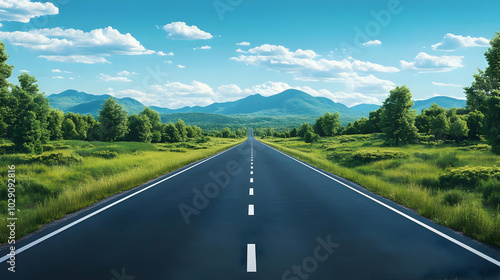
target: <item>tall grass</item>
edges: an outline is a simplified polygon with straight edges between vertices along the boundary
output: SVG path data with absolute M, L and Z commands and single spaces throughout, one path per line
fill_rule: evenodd
M 188 149 L 183 153 L 160 151 L 160 147 L 178 146 L 178 144 L 152 144 L 120 142 L 116 143 L 108 143 L 73 141 L 66 141 L 71 148 L 59 151 L 66 155 L 80 154 L 84 157 L 81 163 L 66 165 L 46 165 L 42 163 L 24 162 L 15 159 L 16 155 L 6 155 L 0 156 L 1 160 L 7 164 L 15 161 L 17 178 L 16 194 L 19 199 L 16 206 L 20 210 L 17 214 L 17 239 L 38 229 L 43 225 L 86 207 L 96 202 L 118 193 L 138 186 L 162 175 L 241 143 L 244 140 L 223 139 L 214 139 L 208 143 Z M 6 192 L 1 192 L 0 217 L 4 225 L 6 217 Z M 119 155 L 113 158 L 100 157 L 92 154 L 97 151 L 113 151 Z M 3 226 L 0 229 L 0 243 L 6 242 L 8 234 L 7 227 Z M 0 174 L 7 174 L 6 166 L 1 166 Z M 6 182 L 5 176 L 0 179 Z M 23 154 L 17 157 L 25 157 Z
M 325 170 L 357 183 L 371 191 L 405 206 L 415 210 L 419 214 L 430 219 L 439 224 L 458 230 L 475 239 L 495 245 L 500 247 L 500 215 L 499 210 L 500 204 L 500 188 L 498 180 L 482 182 L 476 192 L 466 189 L 446 190 L 439 185 L 438 177 L 452 168 L 458 166 L 466 165 L 471 166 L 500 166 L 500 157 L 493 155 L 487 150 L 457 148 L 448 145 L 412 145 L 398 148 L 390 147 L 384 147 L 381 140 L 377 139 L 377 135 L 364 136 L 343 136 L 324 139 L 320 142 L 312 145 L 295 138 L 284 140 L 265 139 L 261 141 L 299 159 Z M 342 150 L 348 154 L 353 154 L 357 152 L 372 152 L 381 150 L 406 153 L 411 156 L 404 158 L 384 159 L 366 163 L 360 163 L 348 159 L 329 156 L 333 153 L 342 154 Z

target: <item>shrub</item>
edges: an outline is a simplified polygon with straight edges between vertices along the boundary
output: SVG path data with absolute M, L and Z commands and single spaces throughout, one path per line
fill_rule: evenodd
M 355 142 L 356 140 L 355 138 L 351 137 L 344 137 L 340 139 L 340 143 L 342 143 Z
M 184 148 L 170 148 L 170 151 L 173 152 L 182 153 L 186 153 L 188 150 Z
M 401 152 L 389 151 L 380 151 L 376 150 L 378 151 L 359 151 L 354 153 L 353 158 L 360 161 L 365 163 L 382 160 L 398 158 L 405 158 L 409 156 L 405 153 Z
M 445 194 L 443 201 L 443 203 L 452 206 L 454 206 L 460 203 L 463 199 L 463 195 L 461 191 L 459 190 L 451 190 Z
M 102 151 L 95 151 L 91 153 L 91 156 L 104 158 L 106 159 L 110 159 L 114 158 L 118 156 L 118 153 L 114 151 L 104 150 L 100 150 Z
M 433 135 L 419 135 L 418 140 L 419 138 L 419 142 L 431 142 L 435 140 L 435 136 Z
M 475 150 L 486 151 L 491 150 L 491 146 L 486 144 L 477 144 L 479 145 L 472 146 L 471 145 L 470 150 Z
M 484 200 L 489 204 L 493 205 L 494 206 L 498 206 L 500 203 L 500 181 L 496 179 L 491 179 L 484 181 L 484 180 L 479 182 L 478 185 L 478 189 L 483 195 Z
M 445 169 L 448 167 L 456 167 L 460 165 L 460 162 L 456 154 L 456 153 L 451 152 L 453 153 L 448 153 L 440 154 L 436 161 L 436 165 L 441 168 L 444 169 Z
M 81 157 L 75 155 L 65 156 L 61 153 L 54 153 L 52 154 L 36 156 L 33 156 L 32 161 L 34 162 L 41 163 L 47 165 L 69 165 L 75 163 L 81 163 L 82 160 Z
M 453 188 L 454 187 L 476 187 L 480 181 L 486 181 L 491 179 L 500 180 L 500 168 L 496 167 L 472 167 L 467 166 L 459 168 L 453 169 L 444 174 L 440 175 L 439 180 L 441 186 Z

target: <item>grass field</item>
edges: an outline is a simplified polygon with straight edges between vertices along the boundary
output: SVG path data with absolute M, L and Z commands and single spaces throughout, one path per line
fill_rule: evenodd
M 43 147 L 45 151 L 41 156 L 8 153 L 11 143 L 0 144 L 0 179 L 3 186 L 7 186 L 8 166 L 15 165 L 17 222 L 16 230 L 17 238 L 37 230 L 41 226 L 88 206 L 107 197 L 140 185 L 150 180 L 221 151 L 242 142 L 245 139 L 227 139 L 211 138 L 211 141 L 204 143 L 189 142 L 170 144 L 155 144 L 128 142 L 119 142 L 111 143 L 103 142 L 63 141 L 51 142 Z M 0 188 L 0 218 L 4 226 L 0 227 L 0 243 L 6 243 L 9 229 L 5 226 L 8 212 L 7 197 L 7 188 Z
M 313 165 L 357 183 L 371 191 L 412 209 L 422 216 L 429 218 L 435 222 L 462 232 L 471 237 L 500 247 L 500 157 L 491 153 L 487 144 L 479 142 L 469 143 L 467 147 L 441 143 L 432 143 L 399 147 L 386 147 L 378 133 L 371 135 L 357 135 L 322 138 L 319 143 L 307 144 L 301 139 L 296 138 L 286 139 L 262 139 L 263 142 Z

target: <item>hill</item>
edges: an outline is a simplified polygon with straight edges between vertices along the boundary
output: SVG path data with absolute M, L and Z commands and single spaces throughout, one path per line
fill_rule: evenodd
M 250 126 L 256 127 L 275 126 L 289 127 L 299 125 L 305 122 L 314 122 L 317 117 L 327 112 L 338 112 L 341 116 L 341 123 L 345 125 L 364 116 L 368 117 L 369 112 L 378 109 L 381 105 L 367 104 L 361 104 L 349 108 L 343 104 L 335 102 L 327 98 L 321 97 L 314 97 L 302 91 L 290 89 L 275 95 L 266 97 L 258 94 L 249 96 L 236 101 L 212 104 L 204 107 L 196 106 L 177 109 L 171 109 L 154 106 L 149 107 L 159 112 L 164 122 L 176 121 L 182 118 L 186 123 L 197 125 L 203 128 L 235 127 Z M 97 116 L 98 112 L 104 102 L 111 95 L 94 95 L 74 90 L 68 90 L 61 93 L 48 96 L 51 107 L 64 111 Z M 427 100 L 415 101 L 414 109 L 421 110 L 429 107 L 434 103 L 446 108 L 459 107 L 465 107 L 465 101 L 447 97 L 435 97 Z M 141 112 L 146 106 L 132 98 L 114 98 L 131 114 Z

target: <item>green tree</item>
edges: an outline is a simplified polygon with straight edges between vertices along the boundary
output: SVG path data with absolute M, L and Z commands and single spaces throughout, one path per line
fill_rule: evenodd
M 441 140 L 445 139 L 447 134 L 448 134 L 450 127 L 450 123 L 446 115 L 444 114 L 440 114 L 436 116 L 431 118 L 431 132 L 435 137 L 437 140 Z
M 164 125 L 162 131 L 162 138 L 161 136 L 162 142 L 167 142 L 172 143 L 181 142 L 182 140 L 181 136 L 180 136 L 178 131 L 176 127 L 173 123 L 168 123 Z
M 14 119 L 14 112 L 16 105 L 15 99 L 11 93 L 9 89 L 9 84 L 8 80 L 12 73 L 13 66 L 6 64 L 9 56 L 5 53 L 5 45 L 0 40 L 0 138 L 9 138 L 13 135 L 8 132 L 13 130 L 11 129 Z
M 323 134 L 326 136 L 332 136 L 337 135 L 341 128 L 342 127 L 340 121 L 340 116 L 338 112 L 336 112 L 333 114 L 327 112 L 323 117 L 321 125 L 322 125 L 323 130 Z
M 140 115 L 134 114 L 128 117 L 129 132 L 127 136 L 127 140 L 132 141 L 150 143 L 152 140 L 153 135 L 151 131 L 152 127 L 150 120 L 146 114 Z
M 298 132 L 297 128 L 293 128 L 290 132 L 290 137 L 297 137 Z
M 380 124 L 382 112 L 382 107 L 381 107 L 375 111 L 371 111 L 369 114 L 369 117 L 367 125 L 370 130 L 370 133 L 381 133 L 382 131 L 380 127 Z
M 65 119 L 62 125 L 62 130 L 63 138 L 66 140 L 74 140 L 78 139 L 78 133 L 76 130 L 76 126 L 73 121 L 72 119 L 68 118 L 66 119 Z
M 449 131 L 450 135 L 454 137 L 458 143 L 459 142 L 463 139 L 463 138 L 468 136 L 469 130 L 467 126 L 467 122 L 461 119 L 457 119 L 456 121 L 451 124 Z
M 307 131 L 304 138 L 305 142 L 305 143 L 309 143 L 318 142 L 320 140 L 320 136 L 312 131 Z
M 13 132 L 14 136 L 13 141 L 16 146 L 19 150 L 41 152 L 38 148 L 38 143 L 18 142 L 21 141 L 32 141 L 46 143 L 50 138 L 50 131 L 47 129 L 48 125 L 47 118 L 50 110 L 48 100 L 43 93 L 40 93 L 36 82 L 36 78 L 25 73 L 22 73 L 18 78 L 19 82 L 19 86 L 13 86 L 12 93 L 17 102 L 17 106 L 15 109 L 15 113 L 16 119 L 13 124 Z M 40 131 L 35 133 L 27 130 L 24 126 L 29 126 L 33 129 L 39 129 Z M 32 118 L 32 114 L 28 115 L 29 111 L 34 114 L 36 121 L 36 125 Z M 40 134 L 40 138 L 28 136 L 25 135 L 37 135 Z M 24 147 L 35 147 L 33 149 Z
M 500 122 L 499 118 L 500 112 L 500 106 L 498 106 L 500 95 L 500 32 L 496 32 L 495 36 L 490 42 L 491 47 L 486 51 L 485 56 L 489 66 L 483 71 L 478 68 L 478 73 L 474 75 L 474 81 L 470 87 L 465 88 L 465 92 L 467 97 L 467 106 L 470 111 L 481 111 L 484 115 L 484 133 L 492 145 L 492 151 L 500 155 Z
M 227 128 L 223 128 L 221 132 L 222 136 L 222 138 L 229 138 L 231 134 L 231 132 L 230 128 L 226 127 Z
M 153 110 L 148 107 L 147 107 L 138 115 L 140 116 L 144 115 L 147 116 L 150 121 L 152 128 L 151 127 L 152 137 L 152 142 L 158 143 L 161 142 L 161 138 L 162 124 L 160 116 L 158 112 Z
M 479 111 L 473 111 L 468 114 L 467 119 L 467 126 L 469 129 L 469 138 L 476 140 L 480 139 L 481 135 L 483 135 L 483 130 L 482 130 L 484 119 L 484 114 Z
M 51 109 L 47 119 L 48 123 L 48 129 L 50 133 L 50 140 L 59 140 L 63 139 L 62 126 L 64 119 L 64 114 L 62 111 L 55 109 Z
M 176 123 L 175 125 L 181 138 L 181 141 L 186 141 L 187 139 L 187 127 L 183 120 L 179 119 Z
M 117 103 L 111 96 L 104 104 L 102 110 L 99 110 L 98 120 L 101 139 L 104 141 L 108 141 L 112 142 L 117 140 L 125 136 L 128 131 L 127 120 L 127 111 L 124 110 L 122 106 Z
M 309 131 L 313 131 L 313 129 L 310 125 L 309 123 L 303 123 L 299 128 L 297 132 L 297 136 L 303 138 L 301 137 L 305 137 L 305 134 Z
M 322 137 L 326 136 L 323 129 L 324 117 L 325 116 L 320 116 L 316 121 L 314 125 L 313 126 L 314 133 L 315 133 Z
M 412 95 L 410 89 L 405 86 L 397 87 L 391 91 L 389 97 L 384 102 L 382 106 L 383 110 L 381 118 L 381 127 L 386 139 L 386 143 L 392 145 L 397 145 L 413 142 L 417 137 L 417 130 L 414 124 L 415 118 L 415 114 L 411 109 L 414 104 L 412 100 Z
M 33 111 L 26 111 L 21 114 L 19 118 L 19 126 L 17 126 L 14 135 L 13 141 L 16 145 L 16 149 L 22 152 L 29 153 L 35 153 L 40 154 L 43 152 L 42 141 L 42 131 L 41 127 L 40 122 L 37 117 Z

